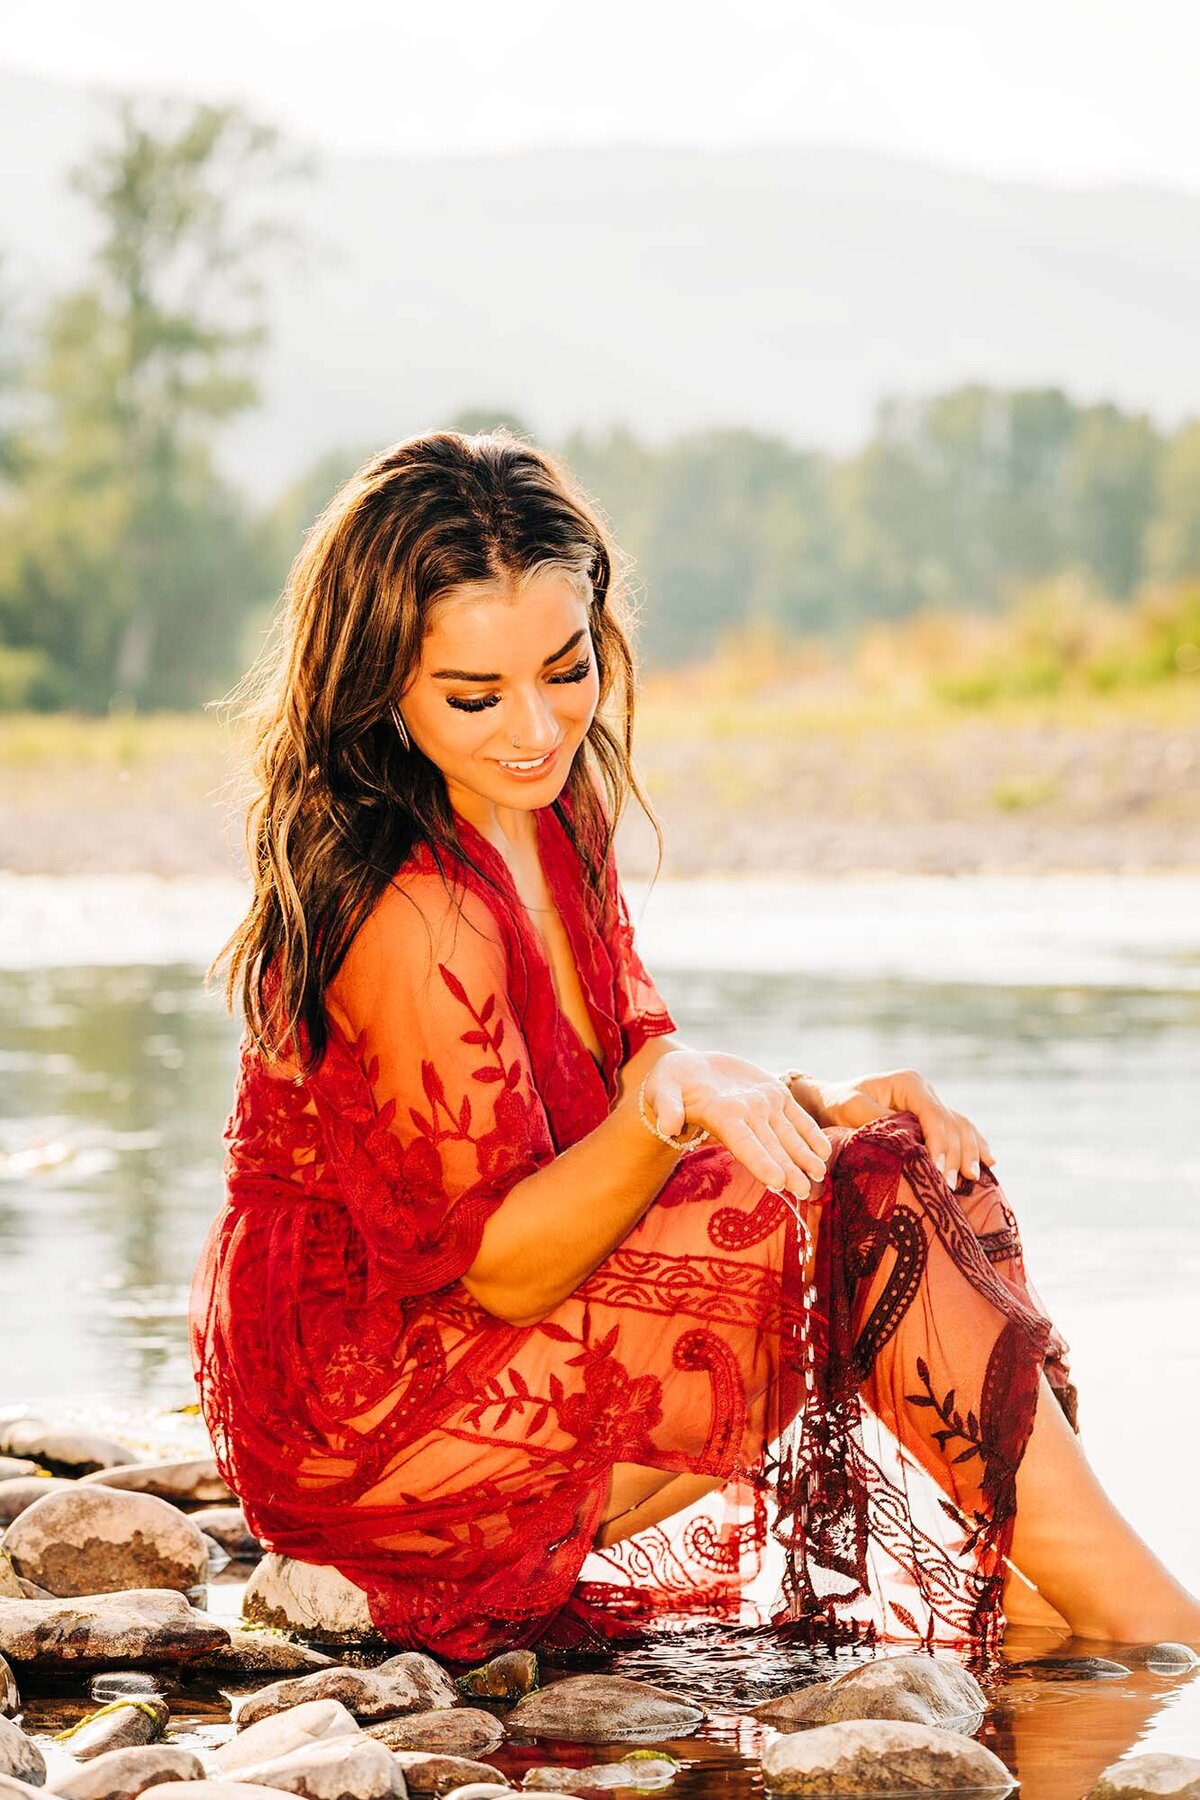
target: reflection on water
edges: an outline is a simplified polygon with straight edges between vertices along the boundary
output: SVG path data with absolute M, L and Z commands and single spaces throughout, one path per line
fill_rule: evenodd
M 1153 974 L 1135 986 L 1137 909 L 1121 911 L 1124 986 L 996 981 L 982 927 L 973 953 L 959 942 L 955 968 L 979 967 L 981 979 L 931 980 L 880 968 L 878 932 L 858 970 L 715 968 L 710 945 L 745 938 L 746 889 L 724 932 L 708 938 L 705 967 L 660 958 L 661 984 L 689 1042 L 718 1045 L 775 1068 L 789 1062 L 836 1076 L 913 1065 L 982 1127 L 1021 1219 L 1035 1283 L 1072 1345 L 1090 1457 L 1120 1504 L 1174 1568 L 1200 1586 L 1200 1540 L 1195 1532 L 1196 1452 L 1193 1421 L 1200 1362 L 1193 1329 L 1200 1271 L 1200 908 L 1190 944 L 1152 932 Z M 0 969 L 0 1404 L 50 1404 L 95 1420 L 178 1405 L 191 1397 L 183 1329 L 189 1279 L 202 1235 L 221 1197 L 221 1131 L 230 1101 L 237 1035 L 197 968 L 213 948 L 206 929 L 175 934 L 171 953 L 187 960 L 122 964 L 112 942 L 94 964 L 68 955 L 70 965 Z M 1119 1681 L 1068 1685 L 987 1676 L 996 1688 L 983 1739 L 1019 1772 L 1031 1800 L 1078 1794 L 1104 1764 L 1144 1737 L 1144 1747 L 1200 1753 L 1200 1688 L 1195 1682 L 1135 1672 Z M 804 1652 L 723 1632 L 626 1653 L 616 1665 L 729 1707 L 798 1685 L 815 1671 Z M 700 1738 L 674 1746 L 688 1766 L 673 1790 L 682 1797 L 752 1791 L 760 1727 L 720 1712 Z M 1181 982 L 1164 978 L 1164 955 L 1181 957 Z M 970 930 L 970 909 L 957 906 L 958 928 Z

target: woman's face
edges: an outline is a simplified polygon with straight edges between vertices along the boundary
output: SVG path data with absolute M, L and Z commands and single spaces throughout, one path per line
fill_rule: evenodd
M 528 811 L 550 805 L 563 787 L 575 753 L 591 725 L 599 698 L 599 682 L 590 632 L 588 604 L 563 574 L 549 571 L 529 582 L 517 599 L 507 590 L 474 590 L 439 604 L 423 643 L 420 666 L 399 703 L 403 719 L 416 746 L 443 771 L 452 807 L 479 827 L 494 823 L 496 808 Z M 529 773 L 518 765 L 546 759 Z

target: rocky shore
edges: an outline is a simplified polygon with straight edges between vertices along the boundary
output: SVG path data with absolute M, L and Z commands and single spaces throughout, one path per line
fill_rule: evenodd
M 951 1658 L 895 1649 L 753 1703 L 716 1705 L 639 1678 L 605 1672 L 562 1673 L 522 1648 L 500 1654 L 478 1669 L 454 1671 L 421 1652 L 396 1652 L 374 1632 L 360 1592 L 334 1571 L 307 1568 L 263 1552 L 209 1456 L 148 1463 L 122 1442 L 21 1416 L 0 1426 L 0 1800 L 134 1800 L 189 1783 L 194 1800 L 254 1800 L 283 1792 L 311 1800 L 511 1800 L 518 1791 L 587 1796 L 616 1791 L 698 1794 L 689 1765 L 691 1741 L 734 1731 L 753 1744 L 760 1784 L 770 1793 L 802 1795 L 1010 1794 L 1018 1783 L 1003 1758 L 979 1738 L 993 1700 L 967 1668 Z M 1200 1759 L 1136 1754 L 1121 1759 L 1090 1785 L 1089 1800 L 1200 1794 Z M 1184 1645 L 1137 1648 L 1123 1663 L 1059 1658 L 1057 1678 L 1080 1682 L 1150 1671 L 1163 1687 L 1190 1678 L 1200 1660 Z M 242 1617 L 226 1620 L 205 1608 L 240 1564 Z M 55 1731 L 38 1725 L 55 1709 L 71 1721 Z
M 748 699 L 734 713 L 655 702 L 645 706 L 637 736 L 637 766 L 664 828 L 664 876 L 791 873 L 833 877 L 864 871 L 904 874 L 1180 871 L 1200 869 L 1200 717 L 1178 706 L 1170 716 L 1115 710 L 1111 716 L 873 713 L 863 701 L 808 719 L 801 708 L 759 707 Z M 210 719 L 78 722 L 27 741 L 15 726 L 0 728 L 0 869 L 21 874 L 148 873 L 170 876 L 241 874 L 240 819 L 228 785 L 235 762 L 228 740 Z M 651 873 L 657 851 L 652 830 L 634 805 L 623 820 L 617 845 L 622 869 L 635 878 Z

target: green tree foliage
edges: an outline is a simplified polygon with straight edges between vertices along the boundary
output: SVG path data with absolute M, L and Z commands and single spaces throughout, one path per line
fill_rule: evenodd
M 75 174 L 73 183 L 94 208 L 101 234 L 89 283 L 52 305 L 28 376 L 34 412 L 22 443 L 23 477 L 5 512 L 0 558 L 0 638 L 26 660 L 26 702 L 102 709 L 116 703 L 177 705 L 196 700 L 239 664 L 241 621 L 271 575 L 260 527 L 214 468 L 213 441 L 220 426 L 256 401 L 252 362 L 264 339 L 260 284 L 263 262 L 280 235 L 252 203 L 264 183 L 293 171 L 275 134 L 234 107 L 125 101 L 117 107 L 112 136 Z

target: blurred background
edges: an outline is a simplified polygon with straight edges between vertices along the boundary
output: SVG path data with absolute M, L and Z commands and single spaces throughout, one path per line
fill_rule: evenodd
M 1089 1452 L 1124 1506 L 1182 1572 L 1200 1580 L 1200 1549 L 1185 1517 L 1198 1459 L 1178 1430 L 1195 1394 L 1200 1162 L 1200 155 L 1192 93 L 1200 20 L 1186 4 L 1010 3 L 1002 11 L 924 0 L 681 9 L 611 0 L 600 14 L 525 0 L 436 11 L 346 0 L 335 10 L 212 0 L 201 12 L 116 0 L 101 8 L 49 1 L 5 14 L 0 84 L 0 1399 L 141 1420 L 191 1394 L 182 1328 L 188 1278 L 219 1187 L 238 1028 L 200 978 L 243 903 L 238 820 L 225 799 L 241 748 L 212 707 L 252 660 L 305 526 L 363 455 L 417 430 L 509 424 L 566 458 L 632 559 L 642 671 L 636 758 L 667 835 L 663 874 L 647 897 L 654 838 L 633 816 L 618 841 L 644 950 L 688 1038 L 837 1077 L 913 1065 L 989 1136 L 1047 1302 L 1074 1346 Z

